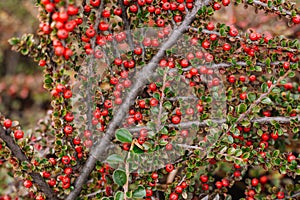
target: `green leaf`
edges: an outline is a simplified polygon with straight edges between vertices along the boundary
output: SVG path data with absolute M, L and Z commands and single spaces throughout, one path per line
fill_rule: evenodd
M 8 40 L 9 44 L 13 46 L 18 44 L 19 42 L 20 44 L 20 38 L 16 38 L 14 37 Z
M 271 99 L 268 97 L 266 97 L 262 99 L 261 103 L 264 104 L 268 104 L 269 105 L 273 103 Z
M 124 198 L 124 193 L 120 191 L 118 191 L 114 196 L 114 200 L 123 200 Z
M 122 170 L 118 169 L 114 171 L 113 176 L 113 181 L 120 186 L 122 186 L 126 183 L 127 179 L 126 172 Z
M 265 93 L 268 91 L 268 85 L 265 83 L 264 82 L 261 86 L 262 92 Z
M 237 109 L 238 113 L 244 113 L 247 109 L 247 105 L 243 103 L 241 103 L 238 107 L 238 111 Z
M 124 162 L 124 160 L 121 156 L 116 154 L 113 154 L 109 156 L 106 160 L 109 164 L 116 164 Z
M 270 67 L 271 59 L 268 57 L 266 60 L 266 66 Z
M 170 110 L 172 107 L 172 105 L 170 101 L 166 101 L 163 105 L 163 107 L 167 109 L 168 110 Z
M 142 197 L 146 196 L 146 191 L 144 187 L 142 186 L 138 186 L 138 188 L 137 189 L 133 191 L 133 198 L 144 198 Z
M 238 157 L 242 155 L 243 151 L 240 149 L 239 149 L 235 152 L 235 156 L 236 156 Z
M 116 139 L 121 142 L 125 143 L 126 142 L 131 143 L 132 141 L 132 136 L 130 132 L 126 129 L 124 128 L 120 128 L 122 129 L 118 129 L 116 132 Z

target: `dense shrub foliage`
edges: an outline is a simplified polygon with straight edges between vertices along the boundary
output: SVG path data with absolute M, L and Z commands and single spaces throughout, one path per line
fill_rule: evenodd
M 300 195 L 299 176 L 300 172 L 299 131 L 300 110 L 299 59 L 299 42 L 285 37 L 256 32 L 253 28 L 244 33 L 237 27 L 211 21 L 211 17 L 223 7 L 242 4 L 263 11 L 268 15 L 276 14 L 292 28 L 300 23 L 299 10 L 290 1 L 244 0 L 201 1 L 195 0 L 117 0 L 110 1 L 90 0 L 85 1 L 65 0 L 40 0 L 36 2 L 39 10 L 40 25 L 36 35 L 26 34 L 20 38 L 13 38 L 9 41 L 15 50 L 34 58 L 43 69 L 44 86 L 52 96 L 52 109 L 37 125 L 32 131 L 25 131 L 18 122 L 1 115 L 0 152 L 2 166 L 11 171 L 11 175 L 22 180 L 13 193 L 0 197 L 6 199 L 19 197 L 26 199 L 104 199 L 171 199 L 297 199 Z

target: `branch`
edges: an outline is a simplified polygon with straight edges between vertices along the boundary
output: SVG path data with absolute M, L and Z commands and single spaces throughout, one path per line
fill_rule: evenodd
M 288 70 L 285 74 L 278 79 L 276 84 L 271 85 L 271 86 L 266 93 L 264 93 L 256 100 L 250 105 L 246 112 L 245 112 L 238 117 L 237 121 L 230 126 L 227 130 L 226 132 L 230 131 L 234 126 L 236 124 L 240 123 L 244 118 L 250 114 L 253 108 L 261 102 L 263 98 L 267 97 L 278 84 L 291 72 L 291 70 Z M 226 134 L 224 134 L 218 139 L 222 139 Z
M 131 36 L 130 29 L 131 31 L 130 27 L 130 23 L 129 19 L 127 15 L 126 9 L 124 5 L 123 0 L 118 0 L 118 4 L 119 4 L 122 10 L 122 12 L 121 16 L 124 24 L 125 30 L 129 45 L 132 51 L 134 48 L 134 44 Z
M 276 11 L 277 15 L 278 13 L 277 14 L 278 10 L 280 12 L 279 8 L 274 6 L 269 7 L 268 4 L 262 2 L 257 0 L 254 0 L 253 3 L 254 4 L 262 6 L 268 9 L 270 9 L 274 11 Z M 286 13 L 287 15 L 292 16 L 292 13 L 289 11 L 285 9 L 282 9 L 282 12 Z
M 207 124 L 210 122 L 217 124 L 221 124 L 226 123 L 226 119 L 218 120 L 212 120 L 208 119 L 210 120 L 205 120 L 201 122 L 199 121 L 194 121 L 182 122 L 178 124 L 172 124 L 166 125 L 167 127 L 172 128 L 187 128 L 192 126 L 193 125 L 200 127 L 208 126 Z M 250 122 L 267 123 L 271 123 L 272 121 L 276 121 L 280 123 L 288 123 L 292 120 L 297 119 L 300 121 L 300 114 L 299 116 L 291 117 L 267 117 L 257 118 L 249 121 L 252 121 Z M 143 129 L 150 130 L 147 126 L 139 126 L 137 127 L 129 128 L 128 130 L 133 133 L 134 132 L 138 132 Z
M 176 43 L 180 36 L 186 31 L 188 27 L 195 18 L 198 11 L 201 7 L 208 4 L 210 0 L 206 0 L 203 2 L 197 1 L 195 4 L 194 9 L 187 15 L 182 23 L 179 27 L 174 30 L 169 38 L 161 47 L 157 53 L 146 66 L 144 66 L 140 72 L 135 75 L 136 81 L 124 99 L 123 103 L 115 113 L 113 118 L 108 127 L 105 135 L 96 145 L 91 151 L 91 154 L 87 160 L 85 164 L 81 173 L 77 179 L 75 184 L 75 188 L 69 195 L 65 200 L 73 200 L 77 198 L 80 194 L 82 187 L 86 182 L 90 173 L 91 173 L 94 168 L 97 161 L 101 156 L 106 157 L 106 151 L 108 145 L 109 147 L 110 141 L 115 137 L 115 131 L 119 126 L 124 118 L 127 111 L 134 100 L 142 88 L 148 80 L 153 75 L 158 63 L 165 54 L 165 51 Z
M 14 156 L 21 162 L 25 162 L 30 163 L 30 161 L 29 160 L 20 147 L 10 135 L 8 131 L 3 129 L 2 125 L 1 127 L 0 125 L 0 137 L 6 144 L 11 151 Z M 34 182 L 45 195 L 48 198 L 46 199 L 57 200 L 56 194 L 55 193 L 44 180 L 40 174 L 36 172 L 29 172 L 29 174 L 33 179 Z

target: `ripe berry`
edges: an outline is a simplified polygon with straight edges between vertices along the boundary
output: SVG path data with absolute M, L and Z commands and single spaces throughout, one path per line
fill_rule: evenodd
M 62 163 L 66 165 L 70 163 L 70 157 L 68 156 L 63 156 L 61 160 L 62 160 Z
M 166 171 L 170 173 L 171 172 L 175 169 L 174 168 L 173 164 L 167 164 L 166 167 Z
M 183 188 L 180 186 L 176 186 L 175 188 L 175 192 L 179 194 L 181 194 L 183 192 Z
M 7 129 L 11 127 L 12 125 L 12 121 L 9 119 L 5 119 L 3 123 L 3 126 Z
M 206 183 L 208 180 L 208 176 L 206 175 L 202 175 L 200 176 L 200 180 L 202 183 Z
M 219 10 L 221 7 L 221 5 L 217 2 L 215 2 L 213 6 L 214 11 L 215 10 Z
M 56 184 L 56 180 L 53 178 L 52 178 L 48 181 L 48 185 L 51 187 L 54 187 Z
M 155 180 L 158 179 L 159 175 L 158 177 L 158 173 L 154 172 L 153 172 L 151 176 L 153 180 L 154 178 Z
M 66 125 L 64 128 L 64 134 L 65 132 L 66 136 L 70 136 L 68 135 L 72 134 L 73 130 L 73 127 L 70 125 Z
M 14 136 L 16 140 L 18 140 L 22 138 L 23 138 L 24 134 L 25 133 L 21 130 L 15 130 L 14 132 Z
M 284 196 L 285 198 L 284 192 L 281 191 L 277 193 L 277 198 L 280 199 L 284 199 Z
M 178 200 L 178 194 L 175 193 L 171 193 L 170 196 L 169 200 Z
M 279 132 L 274 132 L 276 133 L 271 133 L 271 138 L 275 140 L 277 140 L 279 136 L 278 133 Z
M 231 49 L 231 45 L 227 43 L 226 42 L 223 46 L 223 50 L 225 51 L 229 51 Z
M 90 5 L 94 7 L 98 7 L 100 5 L 101 1 L 102 0 L 90 0 Z
M 223 186 L 222 182 L 221 181 L 217 181 L 215 184 L 218 189 L 222 188 Z
M 209 22 L 206 27 L 207 29 L 212 31 L 212 29 L 213 31 L 215 27 L 213 23 L 211 22 Z
M 296 158 L 297 157 L 292 154 L 291 154 L 287 156 L 287 161 L 290 162 L 291 162 L 296 159 Z
M 268 181 L 268 180 L 267 176 L 261 176 L 260 179 L 260 183 L 263 184 L 267 183 Z
M 230 36 L 234 37 L 238 35 L 238 30 L 234 27 L 230 27 L 229 34 Z
M 202 190 L 207 191 L 209 189 L 209 185 L 207 184 L 203 184 L 202 186 Z
M 245 100 L 247 98 L 247 94 L 248 93 L 244 92 L 240 94 L 240 98 L 241 100 Z
M 173 118 L 171 120 L 173 124 L 179 124 L 181 120 L 181 118 L 179 116 L 175 115 L 171 117 Z
M 180 62 L 180 65 L 184 68 L 188 67 L 189 63 L 190 62 L 186 59 L 182 59 Z
M 206 40 L 202 42 L 202 46 L 204 49 L 208 49 L 210 46 L 210 45 L 209 41 Z
M 234 83 L 235 81 L 236 80 L 234 75 L 230 75 L 228 79 L 228 80 L 230 83 Z
M 292 19 L 293 23 L 298 24 L 300 23 L 300 16 L 299 15 L 292 17 Z
M 241 173 L 241 172 L 237 170 L 237 171 L 234 172 L 234 176 L 236 177 L 240 177 Z
M 30 180 L 25 180 L 23 184 L 24 186 L 24 187 L 28 188 L 32 187 L 33 184 L 32 183 Z
M 222 179 L 221 182 L 222 180 L 222 184 L 224 187 L 228 187 L 229 185 L 229 181 L 226 179 Z
M 153 195 L 153 191 L 150 189 L 146 189 L 146 196 L 148 197 Z
M 138 10 L 138 9 L 137 5 L 134 4 L 130 6 L 129 9 L 132 13 L 136 13 Z
M 253 32 L 252 34 L 251 32 L 249 36 L 250 40 L 255 41 L 258 39 L 257 34 Z
M 228 6 L 230 4 L 230 0 L 222 0 L 222 4 L 225 6 Z
M 249 78 L 250 81 L 252 82 L 256 81 L 256 76 L 255 75 L 251 75 Z
M 261 139 L 264 141 L 268 141 L 269 139 L 269 134 L 265 133 L 263 135 L 262 133 Z
M 68 37 L 68 31 L 64 29 L 60 29 L 57 31 L 57 35 L 59 39 L 67 39 Z
M 283 64 L 283 68 L 287 70 L 289 69 L 290 65 L 290 63 L 288 62 L 284 62 Z
M 258 185 L 259 181 L 257 178 L 253 178 L 251 181 L 252 186 L 255 187 Z

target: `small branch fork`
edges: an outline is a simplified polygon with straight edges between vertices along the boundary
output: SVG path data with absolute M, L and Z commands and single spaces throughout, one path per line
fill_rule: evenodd
M 0 124 L 0 138 L 4 141 L 11 151 L 14 156 L 20 161 L 18 162 L 25 162 L 30 163 L 30 161 L 20 147 L 11 136 L 8 130 L 4 130 L 4 129 Z M 29 172 L 29 175 L 32 177 L 33 181 L 45 195 L 47 198 L 48 199 L 54 200 L 58 200 L 55 193 L 45 181 L 39 173 L 35 172 Z

